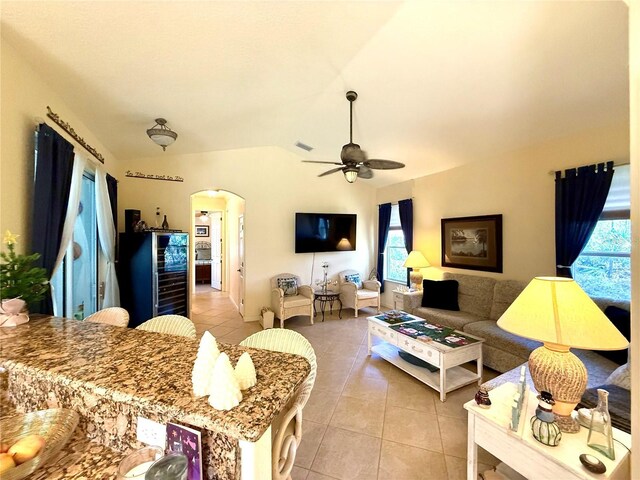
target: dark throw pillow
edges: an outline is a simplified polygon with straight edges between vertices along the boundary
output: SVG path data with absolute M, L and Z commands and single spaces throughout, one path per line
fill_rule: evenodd
M 604 311 L 605 314 L 614 325 L 627 340 L 630 341 L 630 312 L 621 308 L 614 306 L 608 306 Z M 617 364 L 622 365 L 628 361 L 628 349 L 621 350 L 608 351 L 600 350 L 595 351 L 602 356 L 611 360 Z
M 457 280 L 423 280 L 423 286 L 422 307 L 437 308 L 446 310 L 459 311 L 458 296 L 458 287 L 459 285 Z

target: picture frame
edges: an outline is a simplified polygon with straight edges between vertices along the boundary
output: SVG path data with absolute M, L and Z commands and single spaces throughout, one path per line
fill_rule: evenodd
M 209 226 L 207 225 L 196 225 L 195 228 L 195 236 L 198 237 L 208 237 L 209 235 Z
M 447 267 L 503 273 L 503 253 L 502 214 L 487 215 L 441 219 L 441 258 L 443 267 Z

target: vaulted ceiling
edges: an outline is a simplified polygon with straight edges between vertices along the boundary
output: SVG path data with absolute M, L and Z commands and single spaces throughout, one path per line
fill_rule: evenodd
M 157 117 L 165 117 L 180 137 L 167 151 L 168 155 L 271 145 L 281 146 L 309 159 L 338 161 L 341 146 L 348 141 L 348 103 L 343 95 L 351 88 L 360 95 L 354 106 L 354 140 L 374 158 L 386 158 L 407 163 L 406 169 L 379 173 L 371 184 L 380 186 L 442 170 L 584 130 L 607 126 L 628 120 L 628 51 L 627 8 L 623 2 L 377 1 L 182 1 L 160 2 L 128 1 L 1 1 L 2 36 L 37 70 L 110 150 L 121 160 L 158 154 L 158 148 L 144 134 Z M 315 148 L 310 154 L 293 146 L 298 140 Z M 308 165 L 309 176 L 323 172 L 324 166 Z

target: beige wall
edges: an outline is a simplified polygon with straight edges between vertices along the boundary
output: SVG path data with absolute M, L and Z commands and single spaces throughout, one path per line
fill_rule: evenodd
M 34 133 L 36 125 L 36 118 L 46 119 L 47 123 L 73 143 L 76 151 L 86 153 L 83 148 L 76 145 L 71 138 L 46 117 L 48 105 L 64 120 L 72 125 L 76 132 L 105 157 L 105 169 L 112 174 L 117 168 L 117 161 L 111 154 L 85 126 L 81 119 L 68 109 L 64 103 L 6 41 L 2 38 L 0 58 L 0 102 L 1 106 L 0 121 L 0 233 L 8 229 L 21 235 L 18 246 L 19 251 L 30 245 L 31 233 L 32 188 L 34 157 Z
M 305 283 L 310 282 L 313 254 L 294 254 L 294 212 L 329 212 L 358 214 L 357 251 L 316 254 L 314 278 L 319 278 L 319 266 L 322 261 L 329 261 L 331 275 L 350 267 L 367 275 L 373 266 L 374 216 L 375 190 L 362 182 L 350 185 L 338 174 L 321 178 L 317 177 L 317 167 L 302 163 L 297 155 L 276 147 L 269 147 L 172 156 L 169 148 L 165 154 L 159 148 L 157 157 L 128 160 L 118 176 L 121 180 L 119 192 L 119 209 L 133 208 L 141 210 L 142 218 L 150 222 L 158 205 L 167 217 L 171 227 L 189 231 L 192 214 L 189 197 L 196 192 L 209 189 L 219 189 L 231 192 L 245 199 L 245 251 L 246 269 L 245 320 L 257 320 L 261 306 L 270 305 L 269 278 L 277 273 L 288 272 L 299 274 Z M 147 180 L 124 177 L 125 170 L 150 174 L 178 175 L 184 178 L 184 183 Z M 229 238 L 234 235 L 231 229 L 235 222 L 229 221 Z M 236 270 L 230 265 L 231 274 Z
M 537 275 L 555 275 L 554 178 L 549 171 L 609 160 L 629 161 L 629 132 L 627 123 L 596 131 L 591 131 L 485 161 L 472 163 L 461 167 L 380 189 L 377 193 L 377 203 L 392 202 L 412 196 L 414 200 L 414 248 L 422 251 L 433 267 L 422 270 L 425 277 L 437 278 L 441 272 L 441 243 L 440 222 L 442 218 L 495 214 L 503 214 L 503 274 L 446 268 L 446 270 L 511 279 L 529 280 Z M 383 300 L 384 305 L 392 305 L 388 287 Z

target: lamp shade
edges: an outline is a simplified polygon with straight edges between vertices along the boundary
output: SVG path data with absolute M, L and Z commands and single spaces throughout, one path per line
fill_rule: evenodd
M 353 248 L 351 242 L 346 237 L 342 237 L 344 238 L 341 238 L 336 247 L 337 250 L 344 251 L 353 250 Z
M 583 349 L 614 350 L 625 349 L 629 343 L 600 309 L 573 279 L 557 277 L 535 277 L 499 319 L 497 325 L 504 330 L 522 337 L 549 343 Z
M 408 268 L 425 268 L 431 266 L 427 260 L 424 256 L 420 251 L 412 250 L 403 265 L 403 267 Z
M 355 183 L 358 177 L 358 173 L 359 171 L 357 167 L 353 166 L 347 166 L 343 168 L 343 172 L 344 176 L 348 183 Z

